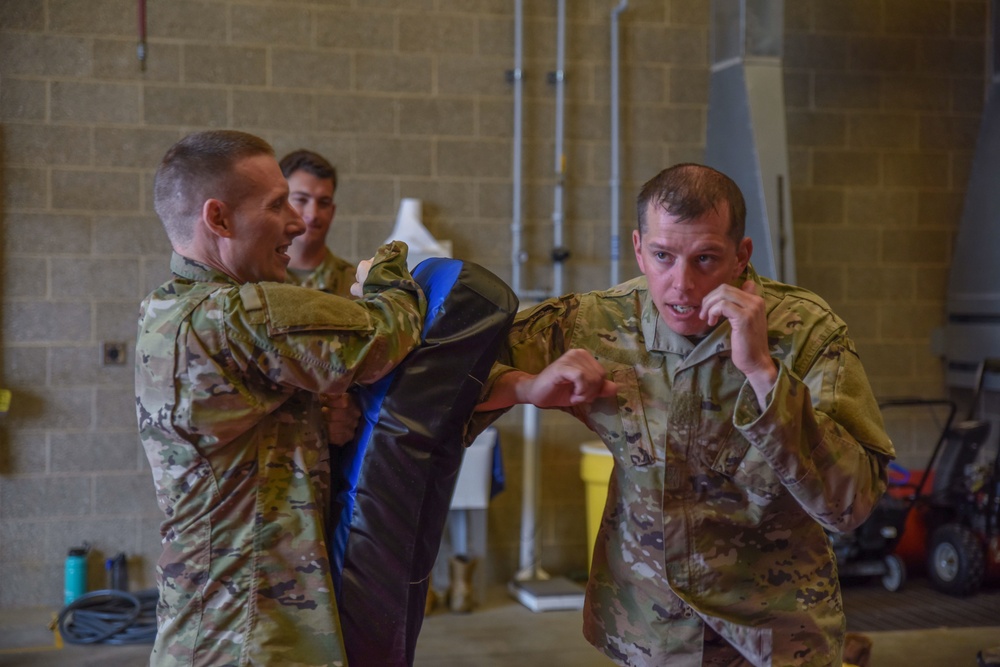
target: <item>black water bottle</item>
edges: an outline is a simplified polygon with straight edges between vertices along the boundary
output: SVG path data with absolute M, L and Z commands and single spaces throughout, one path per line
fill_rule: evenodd
M 122 552 L 120 552 L 112 558 L 106 559 L 106 569 L 108 573 L 108 587 L 113 590 L 128 591 L 129 585 L 128 581 L 127 564 L 126 555 Z

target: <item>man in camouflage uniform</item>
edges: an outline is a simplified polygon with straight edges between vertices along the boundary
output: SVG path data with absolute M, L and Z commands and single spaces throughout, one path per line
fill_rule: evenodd
M 495 366 L 485 391 L 479 428 L 513 403 L 561 404 L 535 386 L 537 373 L 556 356 L 574 348 L 593 356 L 617 387 L 617 395 L 568 409 L 604 440 L 616 460 L 593 558 L 584 614 L 584 636 L 621 666 L 840 665 L 845 623 L 835 561 L 825 530 L 849 531 L 863 522 L 886 488 L 886 465 L 894 454 L 869 384 L 845 325 L 819 297 L 803 289 L 762 278 L 748 265 L 753 245 L 744 235 L 745 203 L 736 185 L 725 175 L 701 165 L 677 165 L 646 183 L 638 199 L 639 225 L 633 236 L 635 255 L 643 275 L 606 291 L 554 298 L 520 314 L 509 336 L 509 366 Z
M 345 664 L 327 549 L 332 474 L 326 430 L 318 393 L 343 393 L 352 382 L 370 383 L 385 375 L 418 343 L 425 306 L 423 295 L 406 270 L 406 246 L 388 245 L 362 266 L 364 299 L 352 301 L 283 283 L 289 244 L 305 227 L 288 201 L 288 186 L 266 141 L 240 132 L 218 131 L 190 135 L 169 149 L 154 178 L 154 203 L 173 247 L 172 279 L 146 297 L 141 308 L 136 355 L 136 401 L 140 436 L 151 465 L 158 501 L 167 518 L 161 526 L 164 550 L 156 569 L 159 591 L 158 632 L 150 663 L 155 666 L 278 665 L 324 666 Z
M 331 252 L 326 244 L 327 236 L 334 218 L 336 207 L 334 197 L 337 185 L 337 173 L 332 164 L 319 154 L 302 148 L 283 157 L 279 162 L 282 172 L 289 182 L 291 206 L 301 215 L 306 227 L 305 232 L 294 240 L 289 251 L 288 282 L 349 298 L 351 286 L 354 282 L 355 266 Z

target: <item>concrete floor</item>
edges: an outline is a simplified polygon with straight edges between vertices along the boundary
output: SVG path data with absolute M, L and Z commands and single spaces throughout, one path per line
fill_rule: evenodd
M 502 586 L 490 591 L 486 603 L 471 614 L 457 615 L 441 611 L 425 618 L 417 648 L 415 667 L 495 667 L 514 665 L 521 667 L 611 667 L 612 663 L 587 644 L 580 633 L 580 612 L 557 611 L 534 613 L 507 597 Z M 0 667 L 139 667 L 148 661 L 149 646 L 56 646 L 47 625 L 54 615 L 53 610 L 28 609 L 0 612 Z M 1000 644 L 1000 619 L 998 615 L 995 627 L 949 628 L 864 633 L 873 639 L 873 652 L 870 667 L 975 667 L 977 650 Z

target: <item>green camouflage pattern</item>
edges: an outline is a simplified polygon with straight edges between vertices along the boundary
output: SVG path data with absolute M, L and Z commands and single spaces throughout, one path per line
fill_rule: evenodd
M 357 302 L 281 283 L 238 284 L 222 273 L 174 253 L 170 264 L 174 276 L 142 302 L 136 349 L 136 404 L 140 437 L 151 466 L 158 503 L 166 517 L 161 526 L 163 552 L 156 569 L 159 592 L 158 631 L 150 662 L 157 667 L 243 665 L 329 666 L 346 664 L 330 569 L 327 540 L 331 494 L 330 456 L 318 393 L 343 393 L 353 382 L 370 383 L 386 375 L 418 343 L 426 305 L 422 293 L 407 271 L 405 244 L 380 248 L 365 284 L 366 297 Z
M 519 314 L 508 337 L 509 357 L 491 372 L 490 384 L 511 366 L 535 374 L 569 348 L 589 349 L 618 386 L 618 396 L 569 410 L 599 435 L 615 458 L 607 501 L 596 541 L 584 613 L 585 638 L 620 665 L 632 667 L 683 667 L 716 663 L 718 652 L 705 647 L 706 626 L 733 647 L 733 658 L 755 665 L 840 666 L 845 622 L 835 560 L 825 530 L 848 531 L 862 523 L 886 489 L 886 466 L 894 453 L 865 373 L 844 324 L 816 294 L 765 279 L 748 269 L 767 305 L 770 352 L 779 366 L 779 378 L 763 411 L 752 389 L 731 360 L 730 325 L 725 320 L 696 344 L 668 329 L 648 296 L 645 276 L 604 291 L 549 300 Z M 476 431 L 500 414 L 479 413 Z
M 310 271 L 300 271 L 288 269 L 286 282 L 318 290 L 346 298 L 354 299 L 349 290 L 355 281 L 356 266 L 328 251 L 325 257 L 317 267 Z

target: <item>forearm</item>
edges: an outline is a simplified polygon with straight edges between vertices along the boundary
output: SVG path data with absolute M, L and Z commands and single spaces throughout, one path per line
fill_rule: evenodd
M 814 398 L 807 386 L 782 367 L 765 408 L 756 414 L 750 408 L 757 396 L 749 386 L 745 387 L 740 399 L 741 409 L 737 411 L 736 425 L 747 439 L 761 452 L 785 486 L 808 514 L 830 531 L 849 531 L 864 521 L 881 497 L 886 487 L 886 466 L 893 450 L 884 433 L 874 399 L 830 404 Z M 840 421 L 830 415 L 837 414 Z

